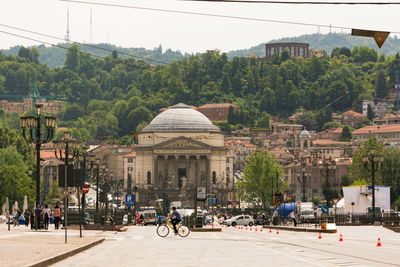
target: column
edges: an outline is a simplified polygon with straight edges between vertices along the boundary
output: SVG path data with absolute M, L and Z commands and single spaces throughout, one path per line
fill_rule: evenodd
M 206 183 L 208 188 L 210 188 L 210 159 L 208 155 L 206 158 Z
M 177 155 L 175 155 L 175 159 L 174 170 L 175 177 L 173 182 L 174 188 L 178 188 L 178 164 L 179 156 Z
M 161 185 L 161 181 L 159 180 L 158 169 L 158 156 L 156 155 L 154 159 L 154 169 L 153 173 L 154 181 L 153 183 L 155 187 L 159 188 Z
M 164 157 L 164 176 L 163 187 L 164 187 L 163 189 L 165 190 L 167 186 L 168 176 L 168 157 L 166 154 Z
M 190 187 L 190 177 L 189 173 L 190 169 L 189 170 L 190 159 L 190 155 L 186 156 L 185 155 L 186 161 L 186 188 L 189 189 Z
M 196 155 L 196 170 L 195 185 L 197 186 L 199 185 L 200 175 L 200 170 L 199 157 L 200 156 Z

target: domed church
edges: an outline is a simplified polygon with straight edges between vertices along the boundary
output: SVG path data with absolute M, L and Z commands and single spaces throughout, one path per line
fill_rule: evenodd
M 138 145 L 136 149 L 136 175 L 137 199 L 139 206 L 156 206 L 156 200 L 165 197 L 170 201 L 181 201 L 182 205 L 193 204 L 197 186 L 206 187 L 207 193 L 212 193 L 219 203 L 225 205 L 227 198 L 230 181 L 227 177 L 226 162 L 227 151 L 224 146 L 224 135 L 206 116 L 187 105 L 180 103 L 157 115 L 138 135 Z

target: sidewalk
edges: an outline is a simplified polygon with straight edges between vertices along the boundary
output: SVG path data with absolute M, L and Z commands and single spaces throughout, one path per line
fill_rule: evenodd
M 0 224 L 0 266 L 29 266 L 35 263 L 64 254 L 92 243 L 101 240 L 110 235 L 114 234 L 114 232 L 92 231 L 83 231 L 83 237 L 79 238 L 79 230 L 68 230 L 68 243 L 65 245 L 65 234 L 64 230 L 53 230 L 54 226 L 50 225 L 50 230 L 46 231 L 44 230 L 36 231 L 22 225 L 18 227 L 11 226 L 10 231 L 7 230 L 7 224 Z

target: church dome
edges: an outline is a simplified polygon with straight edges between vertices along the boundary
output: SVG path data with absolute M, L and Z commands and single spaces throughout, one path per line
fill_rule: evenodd
M 305 129 L 300 133 L 300 138 L 310 138 L 311 136 L 309 132 Z
M 212 124 L 212 122 L 204 115 L 200 112 L 191 108 L 191 107 L 182 103 L 178 103 L 180 104 L 175 105 L 163 112 L 156 116 L 150 123 L 150 124 L 143 128 L 141 132 L 163 132 L 167 131 L 172 132 L 179 131 L 192 132 L 207 131 L 205 132 L 215 131 L 220 132 L 219 128 Z

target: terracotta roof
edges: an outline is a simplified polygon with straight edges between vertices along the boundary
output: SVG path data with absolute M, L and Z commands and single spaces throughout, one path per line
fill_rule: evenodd
M 199 109 L 206 108 L 229 108 L 230 106 L 239 108 L 239 107 L 233 104 L 229 103 L 216 103 L 214 104 L 206 104 L 199 107 Z
M 317 139 L 313 141 L 313 145 L 316 146 L 323 146 L 335 144 L 335 141 L 330 139 Z
M 247 144 L 246 142 L 246 147 L 252 148 L 256 148 L 258 147 L 252 144 Z
M 377 125 L 367 126 L 353 131 L 352 134 L 363 134 L 372 133 L 370 134 L 379 133 L 399 132 L 400 132 L 400 124 L 393 124 L 389 125 Z
M 136 152 L 132 152 L 128 154 L 124 156 L 123 157 L 123 158 L 134 157 L 136 157 Z
M 357 117 L 364 117 L 364 115 L 360 113 L 356 112 L 352 110 L 350 110 L 348 111 L 343 113 L 343 115 L 347 115 Z
M 54 151 L 55 150 L 41 150 L 40 153 L 40 158 L 45 160 L 50 159 L 55 159 L 56 157 Z M 63 150 L 62 153 L 62 157 L 65 157 L 65 154 Z M 67 156 L 70 158 L 72 158 L 72 155 L 70 154 Z M 59 155 L 59 153 L 57 150 L 57 155 Z

